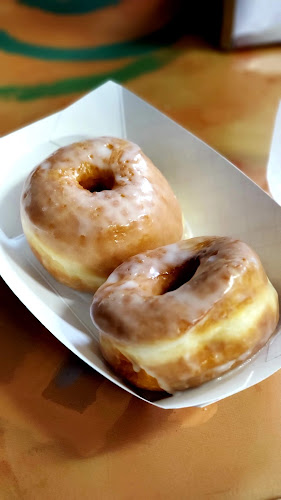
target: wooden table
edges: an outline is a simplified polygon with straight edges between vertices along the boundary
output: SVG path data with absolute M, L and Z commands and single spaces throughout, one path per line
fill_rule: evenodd
M 230 398 L 202 409 L 161 410 L 140 401 L 119 389 L 82 363 L 52 336 L 23 306 L 2 281 L 0 291 L 0 496 L 1 500 L 93 499 L 106 500 L 171 499 L 242 499 L 269 500 L 281 496 L 281 372 L 262 383 Z M 128 57 L 116 54 L 116 41 L 124 42 L 121 29 L 114 34 L 109 30 L 100 30 L 91 38 L 91 26 L 103 19 L 99 11 L 70 16 L 59 15 L 14 2 L 1 2 L 0 16 L 4 21 L 4 35 L 0 35 L 0 101 L 0 125 L 2 135 L 63 107 L 108 77 L 113 77 L 193 132 L 223 154 L 266 190 L 265 170 L 276 108 L 281 95 L 281 48 L 264 48 L 231 53 L 222 53 L 202 43 L 183 36 L 161 48 L 156 46 L 146 53 L 135 54 L 128 45 Z M 84 48 L 105 43 L 113 44 L 113 56 L 97 60 L 97 53 L 87 56 Z M 119 15 L 108 8 L 107 15 Z

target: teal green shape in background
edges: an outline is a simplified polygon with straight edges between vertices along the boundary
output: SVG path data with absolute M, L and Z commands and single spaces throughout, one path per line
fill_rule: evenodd
M 14 99 L 20 101 L 26 101 L 40 98 L 53 97 L 75 93 L 81 93 L 89 91 L 108 80 L 113 80 L 120 83 L 123 83 L 131 79 L 136 78 L 146 73 L 149 73 L 161 68 L 175 58 L 179 54 L 179 50 L 168 50 L 163 53 L 150 55 L 140 58 L 133 62 L 122 67 L 122 68 L 105 73 L 69 78 L 49 83 L 42 83 L 30 85 L 12 85 L 0 87 L 0 99 Z
M 0 30 L 0 49 L 6 52 L 44 60 L 82 61 L 118 59 L 128 57 L 133 57 L 146 54 L 162 47 L 160 44 L 148 43 L 146 38 L 142 38 L 134 41 L 116 43 L 92 47 L 78 48 L 69 48 L 49 47 L 41 45 L 37 45 L 22 41 L 14 37 L 4 30 Z
M 59 14 L 80 14 L 85 13 L 106 7 L 113 5 L 118 5 L 119 1 L 117 0 L 19 0 L 19 3 L 23 4 L 27 6 L 40 8 L 42 10 Z

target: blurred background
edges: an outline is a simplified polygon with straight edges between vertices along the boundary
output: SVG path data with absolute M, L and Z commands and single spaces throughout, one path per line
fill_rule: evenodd
M 92 89 L 109 79 L 119 82 L 164 112 L 215 148 L 266 189 L 265 172 L 274 118 L 281 92 L 281 50 L 277 43 L 281 40 L 281 4 L 273 0 L 221 0 L 189 2 L 181 0 L 2 0 L 0 4 L 0 69 L 0 135 L 5 134 L 64 107 Z

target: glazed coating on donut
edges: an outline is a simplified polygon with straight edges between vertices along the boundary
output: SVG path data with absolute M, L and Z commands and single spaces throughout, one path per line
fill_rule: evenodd
M 43 162 L 31 173 L 24 186 L 21 203 L 21 216 L 23 229 L 32 249 L 43 264 L 57 279 L 73 287 L 92 291 L 96 289 L 119 264 L 132 255 L 165 244 L 174 242 L 182 238 L 183 229 L 181 209 L 168 183 L 161 173 L 143 153 L 138 146 L 125 140 L 108 137 L 102 137 L 73 144 L 60 149 Z
M 100 332 L 101 348 L 104 356 L 119 374 L 138 386 L 150 389 L 161 389 L 172 392 L 200 384 L 224 373 L 253 355 L 268 339 L 276 327 L 279 315 L 277 294 L 268 279 L 256 253 L 243 242 L 229 238 L 213 237 L 203 237 L 183 241 L 135 256 L 117 268 L 94 296 L 91 313 L 93 320 Z

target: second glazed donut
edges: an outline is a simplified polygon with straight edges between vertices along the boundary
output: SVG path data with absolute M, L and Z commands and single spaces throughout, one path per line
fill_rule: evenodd
M 49 272 L 58 280 L 74 288 L 90 291 L 95 291 L 118 265 L 129 257 L 137 253 L 179 240 L 183 234 L 182 214 L 179 204 L 168 183 L 161 173 L 144 154 L 138 146 L 126 140 L 109 137 L 101 137 L 77 143 L 61 148 L 39 165 L 28 178 L 24 186 L 21 202 L 21 217 L 24 233 L 34 253 Z
M 147 389 L 172 392 L 201 384 L 226 372 L 252 356 L 268 339 L 277 325 L 279 312 L 277 293 L 269 281 L 257 254 L 243 242 L 229 238 L 215 237 L 202 237 L 184 241 L 135 256 L 117 268 L 95 295 L 92 306 L 92 317 L 100 333 L 100 344 L 103 355 L 117 373 L 137 386 Z

